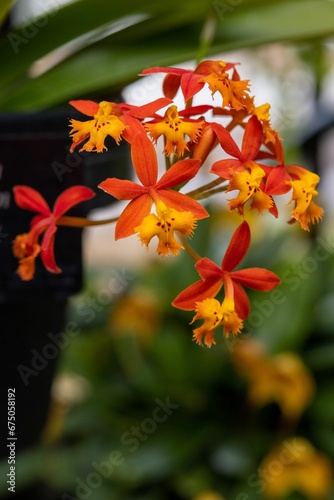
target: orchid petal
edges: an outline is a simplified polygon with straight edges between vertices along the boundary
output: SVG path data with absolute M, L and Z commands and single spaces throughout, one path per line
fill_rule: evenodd
M 132 161 L 137 175 L 141 183 L 147 187 L 152 186 L 157 182 L 158 168 L 157 158 L 154 145 L 145 133 L 139 133 L 134 136 L 132 143 L 131 152 Z
M 196 306 L 196 302 L 199 302 L 208 298 L 212 298 L 216 296 L 222 286 L 222 282 L 215 279 L 208 279 L 204 281 L 200 280 L 191 285 L 184 290 L 176 297 L 172 303 L 174 307 L 184 310 L 195 310 Z
M 141 106 L 137 106 L 128 104 L 123 104 L 119 105 L 120 109 L 126 114 L 129 114 L 135 118 L 140 119 L 144 119 L 149 117 L 153 115 L 156 111 L 173 103 L 171 99 L 164 97 L 155 100 L 147 104 Z
M 166 73 L 176 75 L 181 75 L 188 72 L 188 70 L 183 69 L 179 68 L 169 67 L 151 67 L 153 68 L 148 68 L 143 70 L 139 75 L 139 76 L 143 76 L 156 73 Z
M 219 160 L 213 164 L 210 170 L 211 173 L 214 173 L 224 179 L 230 180 L 236 172 L 240 172 L 244 170 L 243 166 L 239 160 L 231 159 L 226 159 L 222 160 Z
M 206 82 L 202 82 L 198 81 L 202 78 L 200 75 L 194 74 L 192 72 L 188 72 L 184 74 L 183 74 L 181 78 L 181 88 L 185 101 L 187 101 L 193 97 L 196 94 L 204 87 L 205 83 Z
M 244 220 L 235 231 L 233 235 L 229 244 L 222 262 L 222 269 L 228 272 L 232 271 L 244 258 L 248 250 L 250 243 L 251 236 L 250 231 L 248 223 Z
M 60 273 L 61 269 L 56 265 L 54 254 L 54 246 L 55 234 L 57 230 L 57 226 L 55 224 L 51 224 L 47 230 L 43 238 L 41 251 L 40 255 L 44 266 L 49 272 L 56 273 Z
M 152 200 L 150 196 L 145 194 L 132 200 L 125 208 L 121 214 L 117 222 L 115 229 L 115 240 L 122 238 L 133 235 L 134 233 L 134 228 L 140 225 L 145 217 L 150 213 L 151 208 L 152 204 Z
M 222 279 L 223 273 L 222 269 L 210 259 L 206 257 L 204 257 L 196 262 L 195 267 L 197 271 L 203 280 L 205 280 L 209 278 L 220 280 Z
M 263 139 L 263 131 L 262 124 L 254 114 L 250 119 L 246 125 L 242 143 L 241 151 L 245 161 L 253 160 L 256 156 L 261 146 Z
M 197 173 L 201 165 L 200 160 L 195 160 L 187 159 L 185 160 L 180 160 L 167 170 L 156 184 L 154 189 L 164 189 L 184 183 L 188 181 L 194 177 Z
M 250 310 L 250 302 L 246 292 L 245 291 L 239 283 L 233 282 L 234 297 L 235 309 L 239 317 L 243 320 L 244 320 L 248 317 Z
M 271 290 L 281 283 L 280 278 L 273 272 L 263 268 L 250 268 L 237 271 L 231 273 L 231 277 L 233 281 L 239 283 L 244 286 L 257 290 L 266 292 Z
M 126 200 L 135 198 L 141 195 L 146 193 L 147 189 L 140 185 L 128 180 L 123 180 L 116 178 L 108 178 L 102 182 L 97 186 L 110 195 L 120 200 Z
M 167 97 L 171 99 L 173 99 L 177 93 L 178 90 L 180 86 L 181 79 L 181 75 L 167 74 L 164 79 L 163 84 L 163 94 Z
M 225 152 L 234 157 L 242 160 L 243 156 L 238 146 L 232 137 L 229 131 L 228 131 L 221 125 L 217 123 L 212 123 L 212 128 L 217 136 L 220 143 Z
M 207 112 L 208 111 L 213 109 L 213 106 L 209 105 L 199 105 L 191 107 L 183 109 L 185 110 L 179 111 L 179 115 L 185 117 L 187 117 L 197 115 L 201 115 Z
M 286 181 L 290 181 L 291 178 L 283 166 L 278 166 L 274 167 L 271 167 L 271 170 L 267 178 L 266 183 L 265 192 L 270 195 L 278 195 L 287 193 L 291 189 L 291 185 L 287 184 Z
M 58 197 L 55 202 L 53 209 L 53 214 L 55 218 L 62 216 L 66 212 L 79 203 L 86 201 L 94 197 L 95 195 L 94 191 L 85 186 L 77 185 L 69 188 L 63 191 Z
M 205 208 L 197 201 L 184 194 L 171 190 L 160 190 L 158 193 L 159 198 L 168 206 L 180 212 L 188 211 L 193 213 L 194 217 L 198 220 L 208 217 L 209 215 Z
M 71 105 L 76 109 L 82 113 L 88 116 L 93 116 L 98 112 L 99 108 L 99 104 L 94 101 L 88 100 L 72 100 L 68 102 Z
M 35 211 L 43 215 L 48 216 L 52 213 L 46 201 L 42 195 L 36 190 L 28 186 L 21 185 L 13 186 L 13 190 L 15 202 L 19 207 L 26 210 Z

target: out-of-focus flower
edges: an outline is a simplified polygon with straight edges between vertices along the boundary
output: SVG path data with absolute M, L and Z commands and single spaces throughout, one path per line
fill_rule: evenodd
M 115 337 L 128 336 L 135 336 L 140 344 L 145 345 L 150 344 L 158 330 L 161 319 L 161 309 L 160 302 L 156 296 L 150 289 L 141 287 L 131 290 L 118 300 L 113 309 L 108 322 L 108 327 L 111 333 Z
M 216 492 L 211 490 L 207 490 L 200 493 L 199 493 L 192 498 L 192 500 L 225 500 L 225 497 L 224 497 L 220 494 Z
M 264 497 L 268 499 L 284 500 L 288 495 L 294 491 L 301 492 L 308 500 L 327 500 L 333 484 L 332 469 L 332 463 L 324 454 L 315 449 L 313 445 L 306 439 L 301 437 L 295 437 L 286 440 L 272 451 L 265 457 L 260 465 L 258 472 Z
M 255 406 L 261 407 L 273 402 L 277 403 L 283 415 L 287 420 L 294 421 L 298 420 L 303 412 L 310 402 L 314 394 L 315 388 L 315 383 L 312 375 L 297 354 L 290 352 L 284 352 L 271 356 L 267 354 L 262 344 L 253 340 L 244 340 L 241 344 L 235 347 L 233 357 L 236 366 L 238 370 L 249 382 L 249 389 L 248 393 L 250 402 Z
M 30 232 L 17 235 L 13 243 L 13 255 L 19 259 L 18 273 L 22 280 L 28 281 L 33 278 L 35 271 L 35 258 L 40 255 L 43 264 L 48 271 L 54 273 L 60 273 L 61 269 L 57 266 L 54 255 L 54 244 L 57 227 L 65 213 L 77 204 L 90 199 L 96 195 L 91 189 L 84 186 L 73 186 L 65 190 L 57 198 L 51 211 L 48 204 L 42 195 L 38 191 L 28 186 L 18 185 L 13 188 L 15 203 L 22 209 L 38 212 L 38 215 L 34 216 L 30 224 Z M 43 235 L 41 244 L 39 238 Z

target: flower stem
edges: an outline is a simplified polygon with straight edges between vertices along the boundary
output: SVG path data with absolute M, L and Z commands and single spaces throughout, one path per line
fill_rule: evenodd
M 195 199 L 198 199 L 197 196 L 212 189 L 213 188 L 219 185 L 223 182 L 225 181 L 225 179 L 219 178 L 216 179 L 194 190 L 187 193 L 185 194 L 188 196 Z
M 180 234 L 179 233 L 179 237 L 185 250 L 192 259 L 196 262 L 202 258 L 197 254 L 197 253 L 191 246 L 184 236 Z
M 67 216 L 61 216 L 57 221 L 57 225 L 60 226 L 83 227 L 103 225 L 112 223 L 117 222 L 117 221 L 119 217 L 109 218 L 110 219 L 96 220 L 91 220 L 86 218 Z

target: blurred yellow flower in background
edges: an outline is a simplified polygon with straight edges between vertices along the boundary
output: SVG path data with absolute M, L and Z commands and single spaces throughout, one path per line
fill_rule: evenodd
M 252 340 L 246 340 L 241 344 L 237 345 L 233 354 L 233 359 L 236 367 L 240 374 L 248 380 L 249 384 L 248 396 L 252 405 L 261 407 L 273 402 L 277 403 L 284 418 L 291 421 L 297 421 L 310 402 L 315 392 L 315 383 L 312 375 L 297 354 L 290 352 L 282 352 L 272 356 L 267 353 L 264 346 L 258 341 Z
M 332 464 L 326 456 L 315 449 L 311 443 L 306 439 L 301 437 L 295 437 L 284 441 L 283 443 L 273 450 L 265 457 L 260 466 L 259 473 L 265 498 L 283 500 L 293 491 L 297 491 L 301 493 L 310 500 L 314 500 L 327 499 L 332 486 Z
M 218 493 L 214 491 L 208 490 L 209 491 L 204 491 L 196 495 L 192 500 L 225 500 L 225 498 L 221 495 Z
M 137 341 L 143 346 L 150 345 L 160 325 L 161 311 L 160 301 L 152 291 L 148 288 L 142 287 L 138 287 L 131 290 L 125 295 L 120 298 L 113 309 L 108 323 L 108 327 L 111 333 L 115 337 L 120 337 L 129 336 L 136 337 Z

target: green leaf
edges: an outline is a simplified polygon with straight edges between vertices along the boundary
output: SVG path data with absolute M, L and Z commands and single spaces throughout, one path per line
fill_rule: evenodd
M 163 1 L 143 0 L 139 6 L 136 0 L 115 3 L 102 0 L 95 0 L 93 9 L 90 0 L 81 0 L 60 8 L 54 13 L 23 28 L 8 33 L 0 39 L 0 62 L 2 69 L 0 76 L 0 105 L 5 111 L 44 108 L 61 104 L 69 99 L 104 91 L 112 92 L 135 80 L 142 69 L 154 65 L 172 65 L 197 58 L 203 25 L 209 17 L 213 36 L 205 44 L 208 48 L 207 56 L 227 51 L 280 41 L 297 42 L 324 38 L 334 34 L 334 3 L 326 0 L 274 0 L 270 2 L 263 0 L 244 0 L 235 6 L 220 0 L 196 2 L 185 0 L 181 2 L 174 0 Z M 38 66 L 30 66 L 49 53 L 49 58 Z M 41 67 L 47 72 L 41 74 Z
M 14 4 L 14 0 L 2 0 L 2 1 L 0 5 L 0 28 L 10 10 L 11 6 Z

